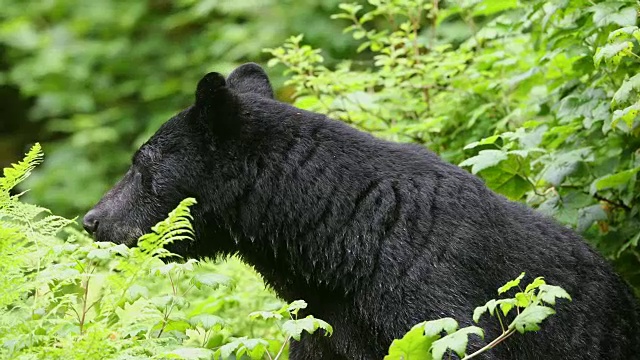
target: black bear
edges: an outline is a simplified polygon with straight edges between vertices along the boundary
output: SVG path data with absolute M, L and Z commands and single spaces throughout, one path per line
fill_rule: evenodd
M 275 100 L 272 88 L 261 66 L 247 63 L 233 71 L 227 79 L 217 73 L 208 73 L 197 85 L 194 105 L 167 121 L 136 153 L 127 174 L 84 218 L 85 228 L 99 240 L 132 244 L 185 197 L 195 197 L 199 204 L 193 208 L 196 241 L 179 243 L 171 250 L 187 257 L 206 257 L 236 253 L 261 273 L 266 281 L 285 300 L 305 299 L 309 312 L 333 325 L 335 333 L 329 338 L 316 333 L 291 344 L 291 359 L 383 359 L 393 338 L 399 338 L 417 322 L 449 316 L 460 320 L 469 319 L 475 307 L 495 297 L 498 286 L 523 271 L 565 288 L 574 300 L 557 307 L 559 312 L 544 323 L 541 332 L 515 336 L 483 355 L 485 359 L 626 359 L 640 358 L 640 311 L 634 295 L 609 264 L 572 231 L 518 203 L 511 202 L 489 190 L 482 181 L 459 168 L 444 162 L 423 147 L 384 141 L 319 114 L 305 111 Z M 488 339 L 499 331 L 495 318 L 481 325 L 488 328 Z

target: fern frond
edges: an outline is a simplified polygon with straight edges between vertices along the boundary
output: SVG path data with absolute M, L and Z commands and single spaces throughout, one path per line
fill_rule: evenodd
M 26 154 L 23 160 L 18 162 L 17 164 L 12 164 L 12 166 L 4 169 L 3 173 L 3 177 L 0 177 L 0 191 L 9 193 L 8 192 L 18 184 L 29 176 L 35 167 L 43 161 L 43 152 L 40 144 L 36 142 Z
M 168 217 L 151 228 L 152 232 L 141 237 L 138 242 L 138 248 L 148 254 L 159 257 L 171 256 L 172 254 L 163 248 L 166 245 L 177 241 L 192 240 L 194 236 L 194 232 L 191 222 L 192 218 L 189 207 L 196 204 L 196 200 L 192 198 L 186 198 L 172 211 L 169 213 Z

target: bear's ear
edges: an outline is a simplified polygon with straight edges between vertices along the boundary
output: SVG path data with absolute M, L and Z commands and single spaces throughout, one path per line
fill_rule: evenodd
M 239 93 L 250 93 L 259 95 L 273 100 L 274 96 L 273 90 L 268 77 L 264 70 L 258 64 L 252 63 L 247 63 L 236 68 L 228 77 L 227 80 L 228 87 Z
M 197 117 L 200 121 L 204 122 L 205 126 L 215 133 L 222 134 L 227 134 L 232 133 L 239 129 L 240 125 L 237 120 L 236 113 L 237 104 L 234 96 L 226 84 L 224 77 L 215 71 L 207 74 L 198 82 L 195 97 L 195 104 L 194 108 L 197 113 Z

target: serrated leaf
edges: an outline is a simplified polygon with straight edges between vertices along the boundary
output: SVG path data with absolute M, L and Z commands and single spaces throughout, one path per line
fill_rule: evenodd
M 627 51 L 631 51 L 633 49 L 633 45 L 630 41 L 619 42 L 621 43 L 607 44 L 598 48 L 594 56 L 594 63 L 597 68 L 604 59 L 607 64 L 618 65 L 621 61 Z
M 540 329 L 539 324 L 544 320 L 551 315 L 555 314 L 554 310 L 548 307 L 539 305 L 531 305 L 524 309 L 513 321 L 509 326 L 509 328 L 515 328 L 518 332 L 523 333 L 531 331 L 536 331 Z
M 540 290 L 538 294 L 538 299 L 546 303 L 552 305 L 556 305 L 556 298 L 563 298 L 572 301 L 571 297 L 565 290 L 558 286 L 544 284 L 540 286 Z
M 401 338 L 393 340 L 387 356 L 385 356 L 384 360 L 403 360 L 407 359 L 426 360 L 431 360 L 432 358 L 429 349 L 434 341 L 440 338 L 440 334 L 433 336 L 425 336 L 424 331 L 424 323 L 420 323 L 416 325 Z
M 484 333 L 481 328 L 474 326 L 470 326 L 461 329 L 438 340 L 434 341 L 431 347 L 431 352 L 434 360 L 441 360 L 448 349 L 452 350 L 461 358 L 465 356 L 469 336 L 474 334 L 484 339 Z
M 578 220 L 576 230 L 581 233 L 587 230 L 594 222 L 604 220 L 608 218 L 606 213 L 600 204 L 595 204 L 578 210 Z
M 87 258 L 90 259 L 94 259 L 105 260 L 110 258 L 111 256 L 111 252 L 107 249 L 93 249 L 87 254 Z
M 621 110 L 614 111 L 612 118 L 611 127 L 613 128 L 617 127 L 618 123 L 622 120 L 626 126 L 628 130 L 634 129 L 634 125 L 635 121 L 640 113 L 640 100 L 634 104 Z
M 471 173 L 476 174 L 480 171 L 497 165 L 508 158 L 508 154 L 506 152 L 499 150 L 482 150 L 475 156 L 465 160 L 458 165 L 462 167 L 471 166 Z
M 272 311 L 257 311 L 249 314 L 249 317 L 253 319 L 261 318 L 265 320 L 272 319 L 272 318 L 277 319 L 283 319 L 282 315 L 276 312 Z
M 621 28 L 611 32 L 608 37 L 608 41 L 612 43 L 613 42 L 617 42 L 624 39 L 634 38 L 640 41 L 640 31 L 637 26 L 627 26 L 622 28 Z
M 640 171 L 640 167 L 635 168 L 616 173 L 603 176 L 593 181 L 590 187 L 590 193 L 594 194 L 598 191 L 611 188 L 616 188 L 625 185 L 635 176 L 638 171 Z
M 202 289 L 204 287 L 208 287 L 214 289 L 218 288 L 220 286 L 229 286 L 231 283 L 231 279 L 227 276 L 221 274 L 209 273 L 202 273 L 196 275 L 192 278 L 191 283 L 195 285 L 198 289 Z
M 514 299 L 501 299 L 497 301 L 497 302 L 504 316 L 506 316 L 516 305 L 516 300 Z
M 222 328 L 225 323 L 223 319 L 218 316 L 213 315 L 209 314 L 199 314 L 189 319 L 189 324 L 195 327 L 200 326 L 206 330 L 210 330 L 215 327 Z
M 514 298 L 516 301 L 516 306 L 523 308 L 527 307 L 529 305 L 531 301 L 528 295 L 522 292 L 519 292 L 515 294 Z
M 200 359 L 209 359 L 213 357 L 214 352 L 208 349 L 202 348 L 185 347 L 183 348 L 179 348 L 162 354 L 162 358 L 171 359 L 183 359 L 187 360 Z
M 486 312 L 493 316 L 497 302 L 495 299 L 490 299 L 485 305 L 478 307 L 477 306 L 474 310 L 473 317 L 473 321 L 477 323 L 482 315 Z
M 504 285 L 498 289 L 498 294 L 502 294 L 510 290 L 511 288 L 519 286 L 520 282 L 524 277 L 526 272 L 522 272 L 517 278 L 509 281 Z
M 536 277 L 531 283 L 527 285 L 524 292 L 527 293 L 529 293 L 534 290 L 540 287 L 541 285 L 546 284 L 546 283 L 543 277 Z
M 444 331 L 448 334 L 455 332 L 458 328 L 458 324 L 456 320 L 451 318 L 443 318 L 429 321 L 423 323 L 423 325 L 425 336 L 431 337 L 438 336 Z
M 304 309 L 307 307 L 307 303 L 303 300 L 296 300 L 287 305 L 287 310 L 292 314 L 296 316 L 300 309 Z
M 486 145 L 493 144 L 498 140 L 500 139 L 500 135 L 494 135 L 483 139 L 479 141 L 473 142 L 469 144 L 466 145 L 463 149 L 465 150 L 474 148 L 482 145 Z
M 615 93 L 612 99 L 612 107 L 615 107 L 621 104 L 626 103 L 630 100 L 637 100 L 640 89 L 640 74 L 637 74 L 624 81 L 620 87 Z
M 294 320 L 288 320 L 282 325 L 282 329 L 285 335 L 290 336 L 296 340 L 300 340 L 301 335 L 303 331 L 305 331 L 310 334 L 313 334 L 316 330 L 320 328 L 326 330 L 326 335 L 330 335 L 333 331 L 332 327 L 329 324 L 322 320 L 314 318 L 312 315 L 310 315 L 302 319 Z
M 147 298 L 149 297 L 149 291 L 147 287 L 136 284 L 134 284 L 128 288 L 126 293 L 127 295 L 127 299 L 131 302 L 132 302 L 140 298 L 140 297 Z
M 612 24 L 616 24 L 620 26 L 628 26 L 635 25 L 637 20 L 637 10 L 633 7 L 629 7 L 619 8 L 624 4 L 620 2 L 611 1 L 609 2 L 605 2 L 599 3 L 588 9 L 594 13 L 593 18 L 594 24 L 599 27 L 603 27 Z

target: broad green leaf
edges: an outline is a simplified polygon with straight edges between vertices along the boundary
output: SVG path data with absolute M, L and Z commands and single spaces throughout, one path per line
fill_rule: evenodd
M 200 359 L 211 359 L 214 353 L 211 350 L 203 348 L 183 347 L 162 354 L 162 358 L 169 359 L 199 360 Z
M 294 320 L 289 320 L 285 322 L 282 326 L 282 330 L 286 335 L 291 337 L 296 340 L 300 340 L 301 335 L 303 331 L 305 331 L 310 334 L 313 334 L 316 330 L 320 328 L 326 331 L 325 335 L 330 335 L 333 331 L 332 327 L 329 324 L 322 320 L 314 318 L 312 315 L 310 315 L 302 319 Z
M 509 281 L 498 289 L 498 294 L 502 294 L 506 292 L 515 287 L 519 286 L 520 282 L 524 277 L 526 272 L 522 272 L 518 277 L 514 279 Z
M 516 308 L 516 300 L 512 298 L 513 299 L 501 299 L 497 301 L 498 304 L 504 316 L 506 316 L 515 306 Z
M 546 303 L 552 305 L 556 305 L 556 298 L 562 298 L 567 299 L 571 301 L 572 299 L 571 297 L 565 290 L 558 286 L 544 284 L 539 287 L 540 290 L 538 294 L 538 299 Z
M 515 328 L 518 332 L 522 333 L 530 331 L 536 331 L 540 329 L 539 324 L 548 317 L 556 313 L 554 310 L 548 307 L 539 305 L 530 305 L 521 312 L 513 321 L 509 326 L 509 328 Z
M 613 97 L 612 102 L 612 107 L 616 107 L 621 104 L 627 103 L 630 100 L 634 101 L 638 99 L 638 97 L 640 90 L 640 74 L 637 74 L 624 81 L 620 87 L 616 92 Z
M 135 284 L 134 284 L 128 288 L 126 294 L 127 292 L 127 299 L 131 302 L 132 302 L 140 298 L 140 297 L 147 298 L 149 297 L 149 289 L 146 287 L 141 285 Z
M 462 358 L 465 355 L 469 336 L 472 334 L 484 339 L 484 333 L 481 328 L 474 326 L 469 326 L 461 329 L 442 338 L 433 342 L 431 349 L 434 360 L 441 360 L 448 349 L 452 350 Z
M 458 328 L 458 324 L 456 320 L 451 318 L 442 318 L 440 319 L 423 322 L 425 336 L 429 337 L 433 337 L 438 336 L 444 331 L 448 334 L 455 332 Z
M 227 276 L 221 274 L 209 273 L 201 273 L 194 276 L 191 282 L 199 289 L 201 289 L 204 287 L 208 287 L 214 289 L 218 288 L 220 286 L 229 286 L 231 283 L 231 279 Z
M 618 42 L 621 40 L 626 40 L 632 38 L 636 39 L 636 40 L 640 41 L 640 29 L 636 26 L 627 26 L 622 28 L 621 28 L 614 31 L 609 34 L 608 39 L 609 43 Z
M 434 341 L 440 338 L 440 334 L 432 336 L 426 336 L 424 333 L 424 323 L 421 323 L 414 326 L 400 339 L 394 339 L 389 349 L 388 355 L 385 356 L 384 360 L 430 360 L 433 359 L 429 350 Z
M 636 24 L 637 18 L 637 10 L 633 7 L 620 7 L 625 3 L 614 1 L 604 1 L 593 6 L 588 10 L 594 12 L 593 19 L 596 26 L 603 27 L 611 24 L 615 24 L 621 26 L 631 26 Z
M 482 315 L 486 312 L 493 316 L 494 314 L 495 309 L 497 305 L 497 301 L 494 299 L 490 299 L 485 305 L 478 307 L 477 306 L 474 310 L 473 317 L 473 321 L 477 323 Z
M 464 150 L 470 149 L 483 145 L 487 145 L 496 143 L 497 140 L 500 139 L 500 135 L 494 135 L 483 139 L 479 141 L 473 142 L 469 144 L 464 147 Z
M 307 303 L 303 300 L 296 300 L 292 302 L 287 306 L 287 309 L 290 313 L 296 315 L 300 311 L 298 310 L 307 308 Z
M 594 56 L 594 62 L 596 66 L 599 66 L 603 59 L 608 64 L 618 65 L 621 61 L 623 57 L 627 56 L 626 52 L 633 50 L 633 43 L 627 41 L 618 43 L 608 44 L 598 48 Z
M 223 319 L 218 316 L 213 315 L 209 314 L 199 314 L 189 319 L 189 323 L 194 327 L 198 326 L 202 326 L 205 330 L 209 330 L 215 327 L 220 328 L 224 326 L 225 322 Z
M 607 218 L 607 215 L 603 208 L 601 204 L 596 204 L 578 210 L 578 221 L 577 225 L 576 230 L 581 233 L 587 230 L 594 222 L 608 219 Z
M 508 154 L 506 152 L 499 150 L 482 150 L 475 156 L 465 160 L 458 165 L 462 167 L 468 166 L 472 166 L 471 173 L 476 174 L 480 171 L 497 165 L 508 158 Z
M 274 318 L 275 319 L 282 319 L 283 317 L 282 315 L 276 312 L 272 311 L 257 311 L 249 314 L 249 318 L 255 319 L 260 318 L 266 320 Z
M 538 288 L 542 285 L 546 284 L 546 283 L 543 277 L 536 277 L 531 283 L 527 285 L 524 292 L 527 293 L 529 293 L 534 290 Z
M 614 111 L 612 119 L 611 127 L 613 128 L 617 126 L 620 121 L 623 121 L 627 128 L 627 129 L 632 130 L 635 128 L 634 123 L 640 113 L 640 100 L 634 104 L 624 109 Z
M 593 194 L 601 190 L 612 188 L 616 188 L 625 185 L 635 176 L 638 171 L 640 171 L 640 166 L 635 168 L 631 169 L 608 175 L 601 177 L 593 181 L 590 188 L 590 193 Z

